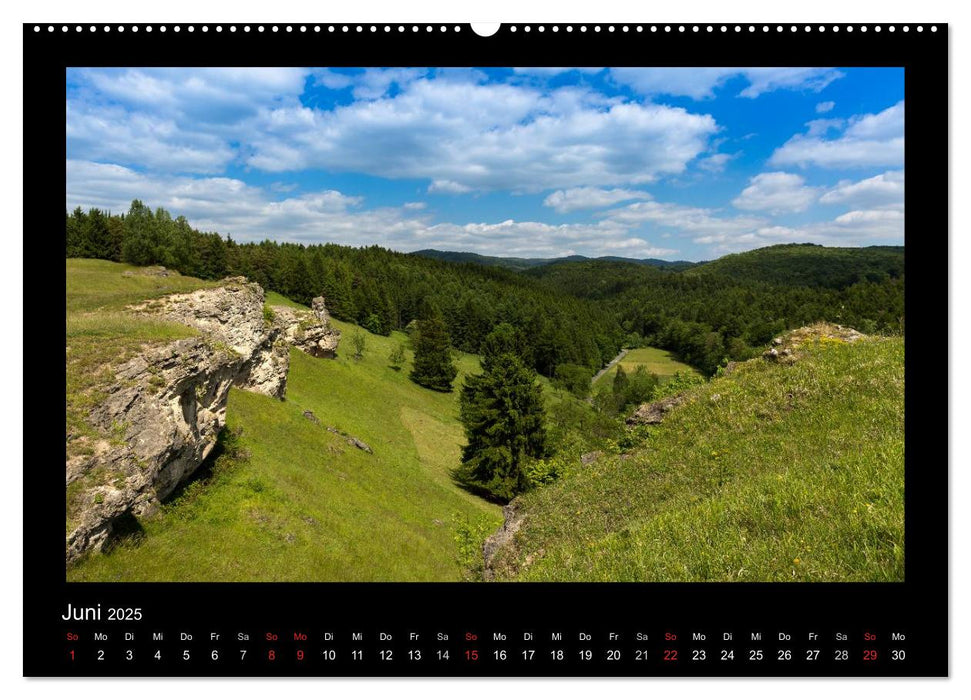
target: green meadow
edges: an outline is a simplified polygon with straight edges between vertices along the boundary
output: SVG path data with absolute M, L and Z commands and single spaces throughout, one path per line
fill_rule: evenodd
M 392 347 L 407 340 L 402 332 L 384 338 L 339 321 L 332 322 L 344 334 L 335 360 L 317 359 L 292 349 L 286 401 L 233 389 L 228 403 L 227 436 L 221 455 L 154 517 L 142 520 L 140 527 L 104 554 L 92 554 L 68 571 L 69 581 L 460 581 L 466 573 L 457 542 L 458 533 L 467 530 L 492 530 L 502 522 L 499 508 L 457 487 L 448 474 L 457 463 L 463 435 L 458 419 L 458 396 L 421 389 L 407 378 L 411 350 L 401 371 L 392 370 L 387 359 Z M 363 360 L 351 358 L 349 336 L 358 330 L 367 336 Z M 458 383 L 466 372 L 479 370 L 477 357 L 457 353 Z M 370 455 L 325 428 L 332 427 L 367 443 L 374 451 Z M 270 294 L 268 304 L 292 303 Z M 313 412 L 320 424 L 304 418 L 304 410 Z
M 698 373 L 691 366 L 677 360 L 670 352 L 655 347 L 642 347 L 629 350 L 622 360 L 613 366 L 596 380 L 594 388 L 612 384 L 618 365 L 622 366 L 628 374 L 635 372 L 639 367 L 643 367 L 646 371 L 656 374 L 662 383 L 667 380 L 678 372 Z

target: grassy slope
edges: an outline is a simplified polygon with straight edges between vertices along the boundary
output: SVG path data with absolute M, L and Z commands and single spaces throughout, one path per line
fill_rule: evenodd
M 600 461 L 549 488 L 531 493 L 522 498 L 526 519 L 519 532 L 516 561 L 505 560 L 506 576 L 531 555 L 536 561 L 518 573 L 522 580 L 767 581 L 896 581 L 904 579 L 903 340 L 894 338 L 846 344 L 835 342 L 817 344 L 792 368 L 751 361 L 730 376 L 714 380 L 692 394 L 693 398 L 653 430 L 647 445 L 627 458 Z
M 396 373 L 386 360 L 393 345 L 406 339 L 402 333 L 385 338 L 364 332 L 368 340 L 364 360 L 357 361 L 341 350 L 337 360 L 319 360 L 293 350 L 286 402 L 233 389 L 228 405 L 228 428 L 241 432 L 238 446 L 250 456 L 217 468 L 210 480 L 197 482 L 153 519 L 144 522 L 145 538 L 106 554 L 92 556 L 68 573 L 71 580 L 240 580 L 245 581 L 458 580 L 463 575 L 454 538 L 458 524 L 465 522 L 492 529 L 501 521 L 499 509 L 454 486 L 447 472 L 456 463 L 462 438 L 456 394 L 441 394 L 418 387 L 406 377 L 412 354 L 407 350 L 406 368 Z M 375 452 L 370 455 L 350 446 L 322 426 L 334 426 L 367 442 Z M 461 374 L 478 369 L 478 359 L 464 354 L 457 361 Z M 337 321 L 333 324 L 344 332 L 343 348 L 357 327 Z M 323 425 L 316 425 L 302 416 L 311 409 Z M 269 304 L 291 303 L 276 295 L 268 295 Z
M 644 366 L 647 371 L 655 373 L 663 383 L 678 371 L 696 373 L 695 369 L 690 366 L 675 359 L 670 352 L 657 348 L 645 347 L 631 349 L 618 364 L 622 365 L 627 373 L 631 374 L 640 366 Z M 595 388 L 605 385 L 611 385 L 616 373 L 616 365 L 600 376 L 594 384 Z

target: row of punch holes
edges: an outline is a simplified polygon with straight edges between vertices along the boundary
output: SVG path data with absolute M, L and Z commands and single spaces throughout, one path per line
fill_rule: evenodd
M 567 32 L 631 32 L 700 33 L 729 32 L 742 33 L 799 31 L 825 33 L 882 31 L 895 32 L 911 32 L 911 25 L 795 25 L 722 25 L 508 25 L 508 32 Z M 169 31 L 178 33 L 184 30 L 191 33 L 196 31 L 207 32 L 266 32 L 333 33 L 394 32 L 435 32 L 462 31 L 462 25 L 224 25 L 189 25 L 183 26 L 151 25 L 103 25 L 86 25 L 89 32 L 152 32 L 156 30 L 163 33 Z M 46 25 L 46 31 L 83 32 L 86 27 L 79 25 Z M 45 28 L 41 25 L 34 25 L 34 32 L 42 32 Z M 914 29 L 918 32 L 925 31 L 925 25 L 917 25 Z M 937 32 L 939 27 L 931 24 L 928 31 Z

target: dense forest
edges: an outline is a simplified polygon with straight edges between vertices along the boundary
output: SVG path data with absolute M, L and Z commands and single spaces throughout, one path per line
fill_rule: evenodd
M 421 255 L 396 253 L 376 246 L 356 248 L 331 244 L 307 245 L 271 242 L 237 243 L 227 236 L 196 231 L 183 216 L 174 218 L 163 209 L 152 210 L 137 199 L 123 216 L 78 208 L 66 216 L 66 255 L 120 261 L 141 265 L 159 264 L 205 280 L 240 274 L 303 304 L 322 293 L 333 315 L 384 335 L 418 321 L 443 318 L 452 346 L 477 354 L 488 335 L 502 322 L 513 326 L 524 364 L 547 377 L 576 377 L 578 370 L 593 374 L 624 346 L 651 345 L 672 351 L 708 375 L 729 360 L 748 359 L 782 330 L 824 319 L 869 332 L 899 332 L 903 326 L 904 248 L 883 247 L 834 249 L 802 244 L 770 247 L 683 269 L 633 262 L 598 260 L 547 262 L 517 271 L 502 265 L 444 261 Z
M 726 258 L 678 273 L 629 263 L 561 263 L 528 270 L 521 274 L 541 280 L 565 294 L 598 303 L 624 329 L 626 346 L 651 345 L 669 350 L 709 375 L 727 360 L 746 360 L 782 331 L 821 320 L 847 325 L 866 333 L 902 332 L 904 312 L 903 249 L 835 249 L 809 245 L 780 245 L 735 255 L 730 265 L 718 265 Z M 780 277 L 779 269 L 795 268 Z M 860 265 L 854 268 L 851 261 L 859 257 Z M 774 281 L 788 277 L 791 283 Z
M 191 276 L 210 280 L 239 274 L 300 303 L 309 304 L 313 296 L 324 295 L 330 313 L 338 319 L 354 322 L 381 336 L 408 327 L 411 322 L 443 318 L 452 346 L 476 354 L 487 335 L 500 323 L 510 323 L 517 331 L 524 361 L 541 374 L 552 378 L 558 365 L 579 365 L 595 371 L 619 352 L 624 335 L 614 318 L 593 302 L 563 294 L 540 281 L 526 278 L 512 271 L 472 264 L 454 264 L 395 252 L 375 246 L 358 248 L 329 244 L 308 246 L 270 241 L 241 244 L 215 233 L 202 233 L 192 228 L 184 217 L 174 218 L 162 208 L 154 211 L 136 200 L 125 215 L 112 215 L 93 209 L 87 212 L 77 209 L 66 217 L 66 256 L 108 259 L 140 265 L 159 264 Z

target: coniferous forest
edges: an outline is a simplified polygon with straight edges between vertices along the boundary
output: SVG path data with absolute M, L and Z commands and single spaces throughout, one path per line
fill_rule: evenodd
M 623 347 L 650 345 L 672 351 L 682 360 L 710 376 L 727 361 L 749 359 L 781 331 L 823 319 L 851 326 L 865 333 L 902 331 L 904 311 L 903 247 L 836 249 L 804 244 L 774 246 L 683 269 L 601 260 L 552 262 L 518 272 L 498 266 L 447 262 L 420 255 L 399 253 L 375 246 L 356 248 L 332 244 L 308 245 L 270 241 L 243 244 L 217 232 L 199 232 L 184 218 L 135 200 L 125 215 L 78 208 L 66 215 L 66 256 L 106 259 L 140 265 L 163 265 L 187 275 L 211 280 L 238 274 L 305 305 L 322 293 L 332 315 L 384 336 L 418 322 L 443 321 L 451 345 L 465 352 L 480 353 L 489 334 L 502 322 L 514 328 L 519 356 L 528 367 L 551 379 L 598 371 Z M 787 274 L 787 265 L 800 274 Z

